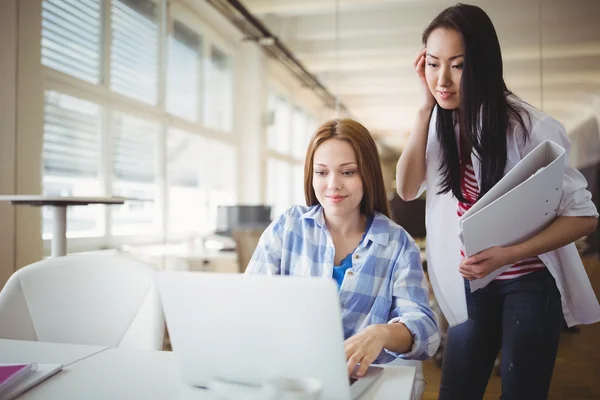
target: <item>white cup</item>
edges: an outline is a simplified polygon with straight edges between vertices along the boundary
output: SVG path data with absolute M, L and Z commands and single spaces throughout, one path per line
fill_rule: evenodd
M 321 400 L 323 395 L 323 386 L 319 380 L 312 378 L 279 377 L 279 378 L 270 379 L 266 385 L 272 387 L 275 394 L 275 399 L 280 400 Z

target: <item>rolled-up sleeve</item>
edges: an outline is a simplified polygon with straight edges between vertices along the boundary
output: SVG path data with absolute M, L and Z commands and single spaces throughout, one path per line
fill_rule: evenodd
M 393 286 L 393 297 L 394 305 L 391 311 L 389 323 L 403 323 L 411 333 L 414 341 L 412 348 L 406 353 L 397 353 L 385 350 L 390 355 L 404 359 L 410 359 L 423 360 L 432 357 L 438 349 L 440 342 L 440 336 L 438 318 L 429 306 L 428 285 L 422 268 L 418 246 L 411 239 L 407 244 L 399 257 L 395 266 Z
M 261 236 L 259 242 L 245 271 L 245 274 L 260 275 L 279 275 L 281 271 L 282 245 L 283 237 L 288 213 L 286 212 L 268 226 Z
M 526 153 L 532 150 L 538 145 L 546 140 L 550 140 L 556 143 L 565 149 L 567 158 L 563 179 L 563 192 L 558 211 L 558 216 L 589 216 L 598 217 L 598 212 L 591 198 L 591 194 L 587 189 L 587 182 L 584 176 L 578 171 L 569 165 L 569 155 L 571 148 L 571 143 L 562 124 L 556 120 L 550 117 L 546 117 L 532 130 L 528 144 L 526 147 Z

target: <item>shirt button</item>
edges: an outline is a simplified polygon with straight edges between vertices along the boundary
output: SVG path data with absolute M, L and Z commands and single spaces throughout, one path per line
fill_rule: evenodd
M 354 256 L 355 260 L 357 260 L 361 257 L 357 254 Z
M 352 276 L 354 274 L 353 271 L 348 271 L 348 275 Z

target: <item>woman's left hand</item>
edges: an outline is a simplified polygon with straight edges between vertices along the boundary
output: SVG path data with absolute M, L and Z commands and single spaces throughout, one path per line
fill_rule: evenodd
M 463 259 L 459 267 L 460 274 L 467 280 L 471 280 L 483 278 L 492 272 L 501 267 L 512 263 L 512 255 L 510 249 L 496 246 L 488 249 L 468 258 Z

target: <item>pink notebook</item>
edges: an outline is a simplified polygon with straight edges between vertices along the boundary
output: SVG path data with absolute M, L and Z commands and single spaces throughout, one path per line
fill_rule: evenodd
M 17 384 L 36 370 L 37 364 L 33 363 L 31 364 L 26 364 L 4 365 L 0 366 L 0 395 L 11 387 Z

